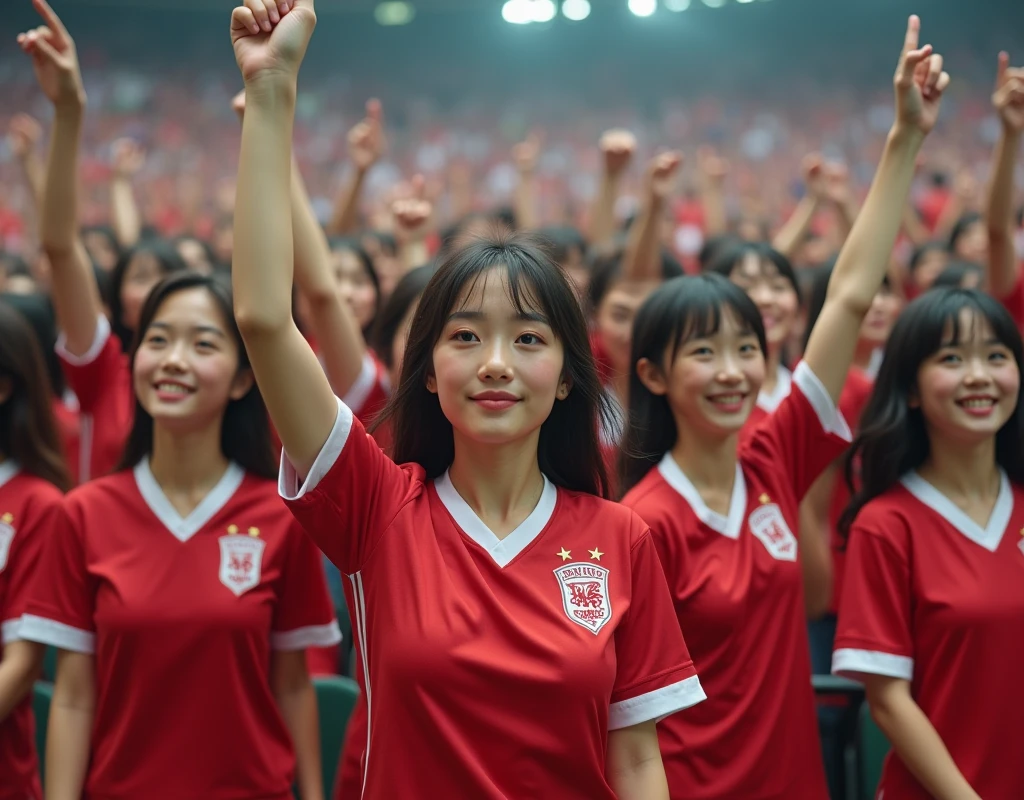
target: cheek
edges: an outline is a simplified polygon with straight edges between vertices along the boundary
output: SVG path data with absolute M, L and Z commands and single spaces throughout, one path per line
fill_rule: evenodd
M 782 314 L 787 321 L 794 322 L 799 311 L 799 304 L 797 296 L 792 290 L 781 293 L 779 300 L 779 307 Z

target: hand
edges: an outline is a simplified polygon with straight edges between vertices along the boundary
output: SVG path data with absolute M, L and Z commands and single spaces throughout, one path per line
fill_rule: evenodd
M 27 114 L 17 114 L 12 119 L 9 127 L 8 138 L 10 149 L 19 160 L 23 161 L 29 157 L 35 149 L 42 136 L 42 128 L 39 122 Z
M 243 121 L 245 112 L 246 96 L 245 90 L 243 89 L 236 94 L 232 99 L 231 104 L 232 109 L 238 117 L 239 121 Z
M 713 147 L 701 147 L 698 151 L 698 167 L 702 176 L 706 182 L 720 185 L 725 179 L 729 171 L 729 162 L 717 154 Z
M 134 176 L 144 166 L 146 155 L 145 150 L 134 140 L 127 138 L 123 138 L 114 142 L 112 147 L 113 153 L 113 169 L 115 179 L 127 180 Z
M 232 14 L 230 31 L 237 63 L 244 79 L 247 84 L 263 77 L 272 76 L 295 80 L 316 24 L 313 0 L 245 0 L 244 5 L 235 8 Z
M 86 98 L 74 42 L 61 21 L 45 0 L 33 0 L 33 5 L 46 24 L 18 36 L 17 41 L 22 50 L 31 57 L 37 80 L 43 92 L 55 106 L 85 106 Z
M 849 204 L 852 200 L 852 193 L 849 178 L 849 170 L 846 165 L 838 162 L 827 162 L 823 168 L 823 198 L 836 206 L 843 206 Z
M 619 177 L 628 166 L 635 152 L 637 145 L 636 137 L 630 132 L 625 130 L 611 130 L 602 135 L 599 145 L 603 158 L 607 175 L 611 177 Z
M 1009 55 L 1002 51 L 999 56 L 996 85 L 992 100 L 1006 131 L 1018 134 L 1024 131 L 1024 68 L 1009 68 Z
M 536 131 L 531 133 L 524 141 L 515 145 L 512 150 L 512 155 L 517 171 L 522 175 L 531 175 L 535 173 L 543 146 L 543 135 Z
M 814 152 L 803 157 L 801 164 L 801 169 L 807 193 L 817 200 L 824 199 L 825 189 L 824 172 L 825 168 L 823 159 L 820 153 Z
M 953 191 L 956 195 L 965 206 L 973 206 L 978 199 L 979 191 L 979 183 L 972 171 L 966 167 L 962 167 L 957 172 L 954 179 Z
M 426 229 L 433 213 L 433 205 L 426 197 L 426 183 L 422 175 L 416 175 L 409 184 L 404 185 L 396 191 L 396 197 L 389 206 L 393 219 L 396 238 L 406 242 L 422 238 L 426 233 Z
M 941 55 L 934 54 L 930 43 L 918 48 L 920 25 L 920 20 L 915 14 L 909 18 L 903 49 L 894 79 L 896 102 L 896 118 L 895 127 L 916 131 L 926 136 L 933 128 L 937 120 L 942 96 L 950 81 L 949 75 L 942 70 L 943 60 Z
M 676 185 L 676 180 L 679 168 L 683 160 L 682 154 L 676 151 L 669 151 L 656 156 L 649 164 L 646 177 L 647 190 L 649 197 L 662 202 L 671 195 Z
M 383 111 L 381 102 L 376 99 L 370 99 L 366 105 L 366 117 L 353 128 L 348 135 L 349 155 L 357 169 L 365 172 L 381 158 L 387 148 L 384 134 Z

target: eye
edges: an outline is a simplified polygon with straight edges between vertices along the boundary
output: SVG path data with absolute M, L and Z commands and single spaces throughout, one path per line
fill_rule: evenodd
M 939 364 L 956 364 L 961 362 L 960 356 L 954 353 L 945 353 L 940 356 L 938 360 Z
M 163 335 L 156 333 L 152 333 L 147 336 L 145 340 L 148 345 L 152 345 L 156 346 L 161 345 L 166 343 L 166 339 Z
M 990 360 L 1003 361 L 1008 360 L 1008 356 L 1003 350 L 997 350 L 990 353 L 989 358 Z
M 741 354 L 746 355 L 751 355 L 756 353 L 760 351 L 760 346 L 755 344 L 749 343 L 741 344 L 739 350 Z
M 461 330 L 453 333 L 452 339 L 457 342 L 466 343 L 471 343 L 478 340 L 476 336 L 472 331 L 465 330 Z
M 196 342 L 196 347 L 200 349 L 210 349 L 208 350 L 216 349 L 215 343 L 209 340 L 201 339 Z
M 712 355 L 713 351 L 709 346 L 698 346 L 691 351 L 691 355 L 700 357 L 704 357 Z
M 531 345 L 540 345 L 544 343 L 542 339 L 536 333 L 523 333 L 518 337 L 516 341 L 524 345 L 530 346 Z

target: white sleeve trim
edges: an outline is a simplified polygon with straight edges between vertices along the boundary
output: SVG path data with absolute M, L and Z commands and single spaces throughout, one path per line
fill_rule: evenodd
M 305 627 L 283 632 L 271 632 L 271 648 L 280 651 L 294 651 L 303 650 L 310 647 L 329 647 L 342 642 L 342 635 L 336 619 L 327 624 Z
M 79 355 L 74 355 L 66 350 L 66 336 L 62 331 L 59 335 L 55 347 L 55 351 L 60 358 L 72 366 L 85 366 L 96 360 L 112 333 L 110 324 L 105 315 L 102 314 L 98 317 L 93 341 L 86 353 Z
M 639 696 L 611 704 L 609 718 L 609 730 L 615 730 L 653 720 L 659 721 L 678 711 L 688 708 L 706 699 L 706 695 L 700 684 L 698 676 L 694 675 L 684 680 Z
M 23 640 L 21 633 L 21 617 L 13 619 L 7 620 L 0 623 L 0 645 L 5 645 L 17 641 Z
M 848 442 L 852 441 L 852 434 L 847 422 L 827 391 L 819 379 L 805 361 L 800 361 L 793 375 L 793 381 L 799 388 L 814 409 L 822 427 L 826 432 L 834 434 Z
M 834 651 L 832 662 L 832 672 L 837 675 L 859 681 L 863 675 L 881 675 L 910 681 L 913 677 L 914 663 L 912 658 L 883 652 L 844 648 Z
M 282 450 L 278 486 L 279 495 L 284 499 L 291 501 L 297 500 L 314 489 L 330 470 L 343 450 L 351 431 L 353 416 L 352 410 L 339 399 L 338 404 L 338 413 L 333 428 L 304 481 L 301 481 L 297 471 L 284 450 Z
M 363 357 L 360 373 L 341 401 L 355 412 L 361 411 L 373 388 L 377 378 L 377 366 L 373 357 L 367 350 Z
M 76 628 L 47 618 L 26 614 L 21 619 L 19 634 L 22 639 L 49 645 L 65 650 L 86 654 L 95 654 L 95 633 Z

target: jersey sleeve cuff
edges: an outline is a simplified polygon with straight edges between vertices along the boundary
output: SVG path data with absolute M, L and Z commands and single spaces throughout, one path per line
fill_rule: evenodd
M 300 477 L 297 471 L 284 450 L 282 451 L 278 485 L 279 494 L 284 500 L 291 501 L 297 500 L 316 488 L 321 480 L 327 475 L 343 450 L 351 431 L 353 419 L 353 414 L 350 408 L 339 399 L 338 404 L 338 413 L 334 426 L 304 481 Z
M 832 671 L 835 675 L 861 681 L 864 675 L 881 675 L 910 681 L 913 677 L 914 663 L 913 658 L 877 651 L 844 648 L 834 651 L 832 662 Z
M 847 442 L 852 441 L 852 434 L 847 422 L 820 380 L 806 363 L 802 361 L 797 367 L 793 375 L 793 381 L 810 403 L 816 414 L 823 429 L 827 432 L 835 435 Z
M 288 631 L 271 633 L 271 649 L 282 651 L 292 651 L 303 650 L 310 647 L 329 647 L 342 642 L 342 635 L 336 619 L 325 625 L 308 626 Z
M 0 645 L 5 645 L 17 641 L 23 640 L 21 633 L 21 617 L 3 621 L 0 625 Z
M 377 367 L 373 357 L 367 350 L 363 357 L 360 373 L 342 400 L 355 413 L 359 412 L 369 397 L 377 378 Z
M 697 676 L 693 675 L 683 680 L 638 696 L 611 704 L 609 718 L 609 730 L 617 730 L 653 720 L 659 721 L 676 712 L 693 706 L 707 698 Z
M 21 639 L 42 643 L 64 650 L 86 654 L 93 654 L 95 650 L 95 633 L 74 627 L 47 618 L 26 614 L 20 619 L 19 634 Z
M 72 366 L 85 366 L 92 363 L 99 356 L 112 333 L 110 324 L 106 316 L 101 314 L 98 318 L 93 341 L 86 353 L 79 355 L 71 354 L 66 348 L 66 336 L 62 331 L 59 335 L 55 347 L 55 352 L 63 361 Z

